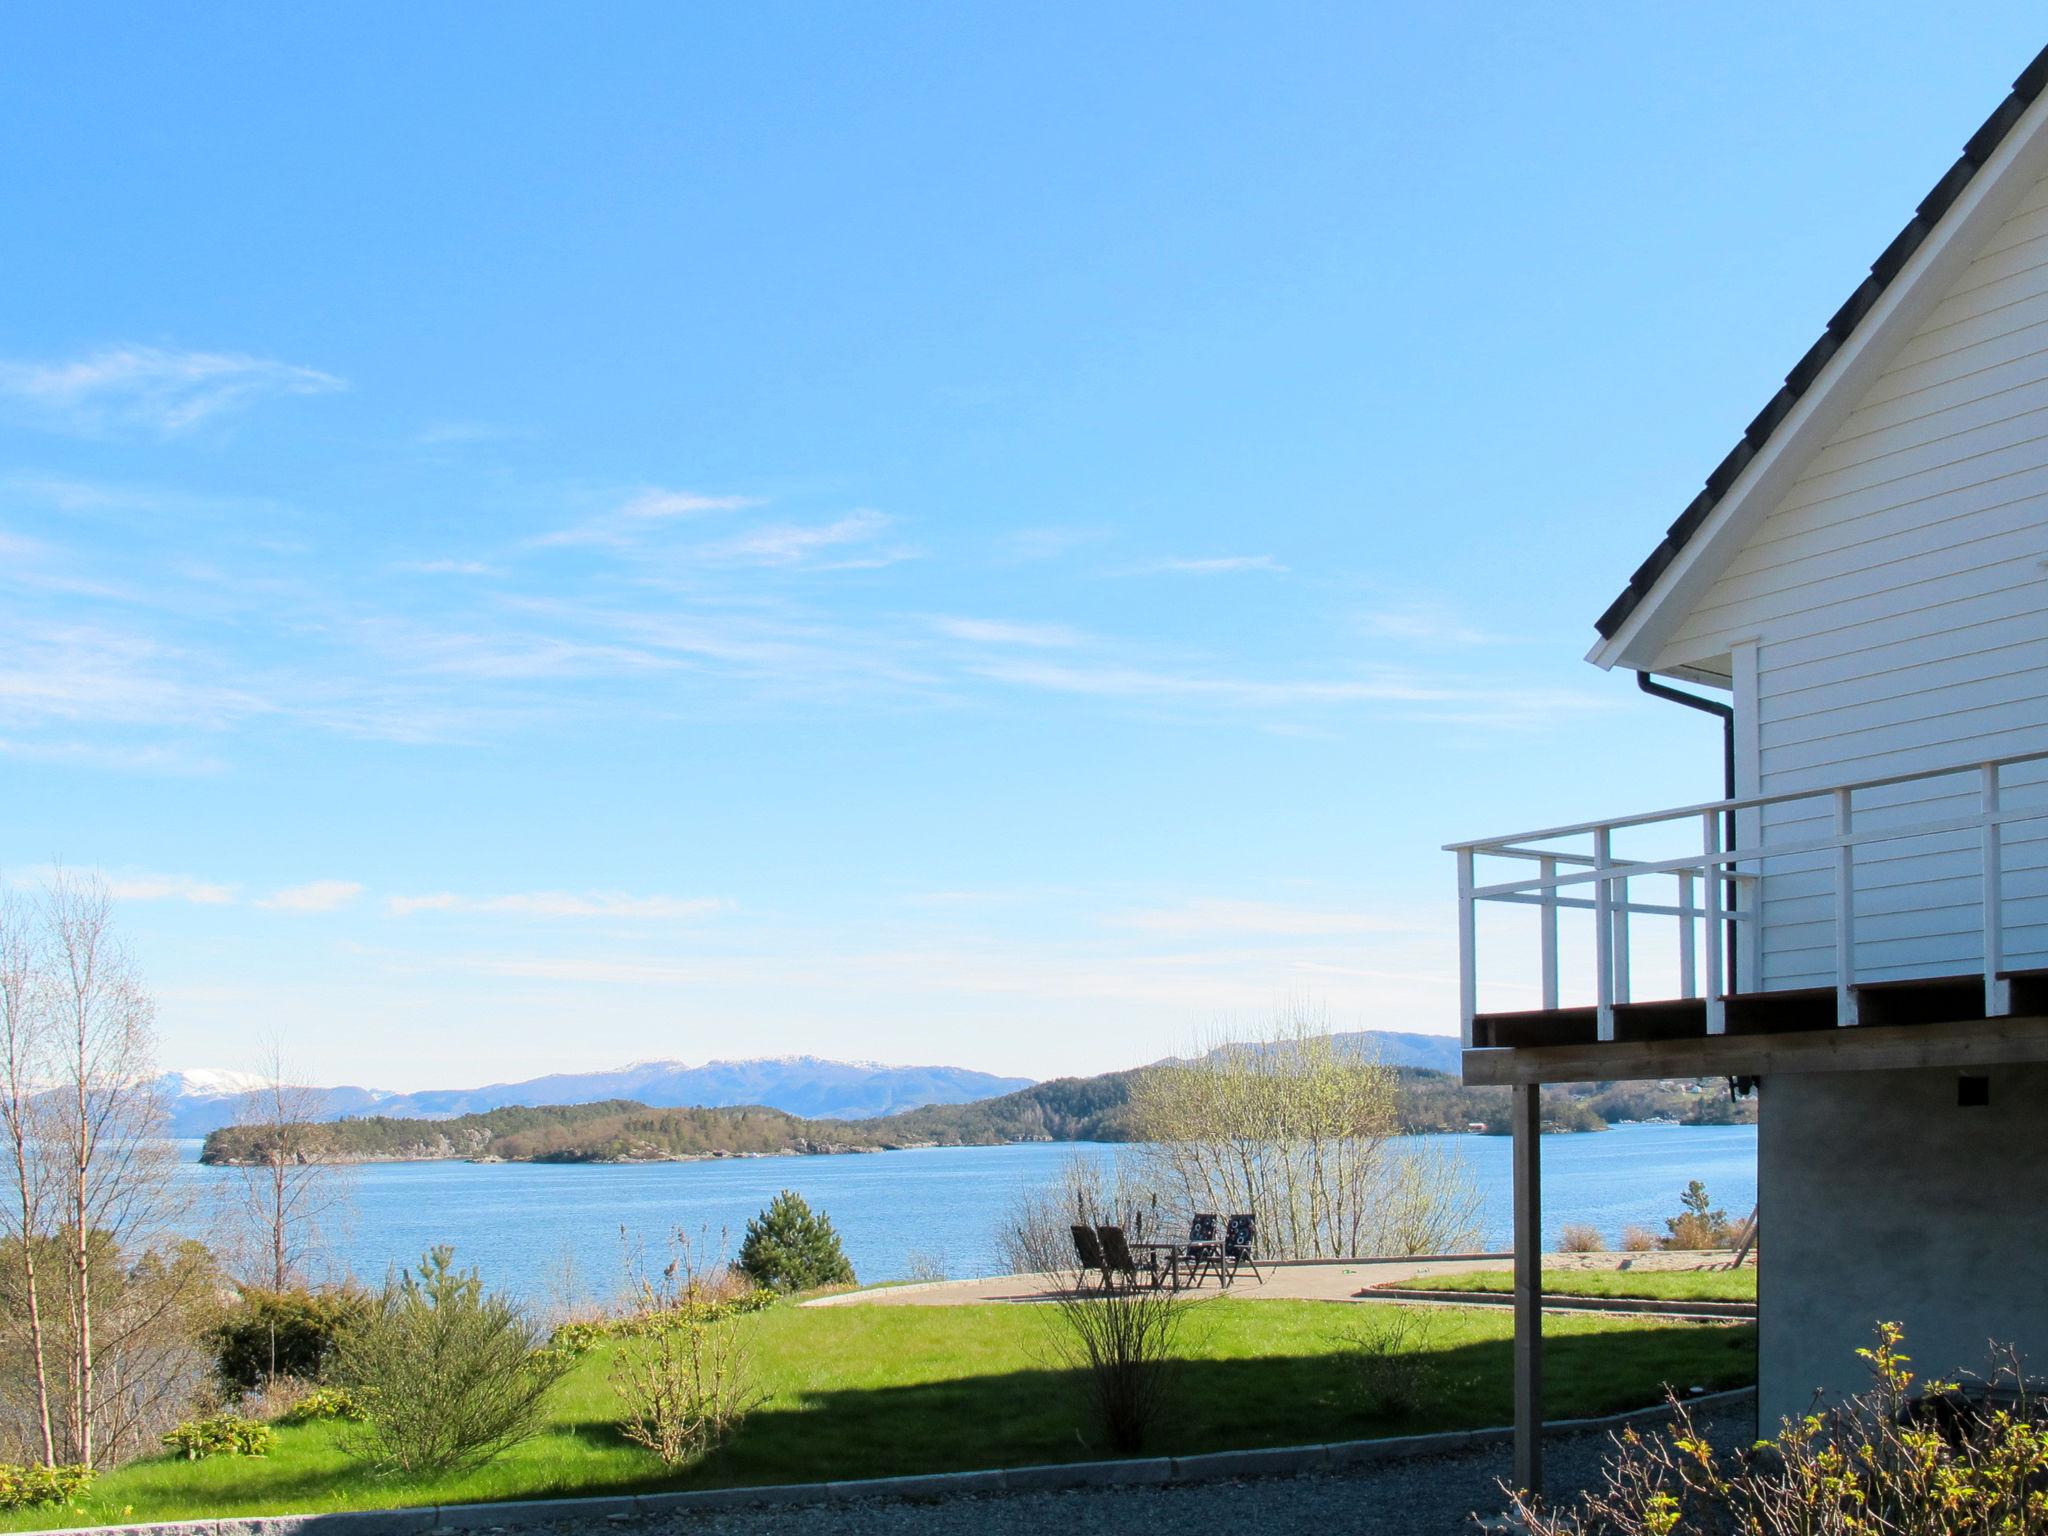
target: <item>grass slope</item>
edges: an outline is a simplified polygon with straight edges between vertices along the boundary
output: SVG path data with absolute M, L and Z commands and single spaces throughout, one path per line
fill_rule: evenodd
M 1682 1301 L 1755 1301 L 1757 1297 L 1757 1270 L 1746 1267 L 1740 1270 L 1545 1270 L 1543 1284 L 1546 1294 L 1561 1296 L 1601 1297 Z M 1402 1288 L 1454 1292 L 1510 1293 L 1514 1287 L 1510 1270 L 1491 1270 L 1425 1276 L 1402 1282 Z
M 805 1481 L 1067 1461 L 1107 1455 L 1087 1423 L 1081 1380 L 1048 1363 L 1048 1310 L 1013 1306 L 852 1307 L 806 1310 L 783 1306 L 756 1317 L 756 1359 L 769 1394 L 732 1445 L 705 1466 L 666 1475 L 652 1456 L 618 1439 L 606 1352 L 589 1355 L 557 1394 L 550 1431 L 475 1473 L 413 1481 L 365 1474 L 344 1456 L 331 1424 L 282 1429 L 267 1459 L 144 1460 L 109 1474 L 79 1507 L 15 1513 L 0 1529 L 609 1493 L 663 1488 Z M 1370 1322 L 1373 1307 L 1222 1299 L 1200 1305 L 1183 1340 L 1177 1414 L 1150 1449 L 1167 1455 L 1509 1423 L 1511 1320 L 1495 1310 L 1451 1309 L 1429 1313 L 1427 1345 L 1438 1367 L 1426 1407 L 1395 1416 L 1366 1413 L 1344 1339 Z M 1665 1383 L 1723 1388 L 1754 1381 L 1753 1328 L 1562 1316 L 1546 1323 L 1546 1410 L 1556 1417 L 1597 1414 L 1655 1403 Z

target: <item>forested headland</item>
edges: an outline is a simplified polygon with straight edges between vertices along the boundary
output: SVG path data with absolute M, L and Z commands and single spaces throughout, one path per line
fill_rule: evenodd
M 340 1161 L 461 1160 L 620 1162 L 759 1155 L 851 1153 L 934 1146 L 993 1145 L 1031 1141 L 1123 1142 L 1135 1137 L 1129 1099 L 1139 1070 L 1051 1080 L 1016 1092 L 967 1104 L 929 1106 L 889 1116 L 859 1120 L 808 1119 L 767 1107 L 653 1108 L 623 1099 L 575 1105 L 504 1108 L 442 1120 L 374 1116 L 336 1120 L 306 1128 L 321 1157 Z M 1754 1101 L 1732 1101 L 1723 1082 L 1684 1082 L 1559 1085 L 1548 1093 L 1546 1128 L 1563 1131 L 1597 1131 L 1616 1121 L 1661 1119 L 1696 1125 L 1754 1121 Z M 1507 1130 L 1507 1089 L 1467 1087 L 1446 1072 L 1399 1067 L 1401 1130 L 1412 1133 Z M 263 1157 L 260 1128 L 234 1125 L 208 1135 L 201 1161 L 235 1166 Z

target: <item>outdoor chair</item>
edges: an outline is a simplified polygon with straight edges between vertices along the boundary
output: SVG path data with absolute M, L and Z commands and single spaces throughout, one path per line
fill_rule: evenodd
M 1185 1283 L 1191 1286 L 1198 1285 L 1205 1270 L 1217 1267 L 1221 1254 L 1218 1238 L 1219 1216 L 1213 1213 L 1196 1213 L 1191 1217 L 1187 1242 L 1181 1250 L 1180 1258 L 1186 1264 Z
M 1087 1289 L 1090 1272 L 1099 1273 L 1104 1289 L 1110 1284 L 1110 1277 L 1101 1243 L 1093 1226 L 1075 1222 L 1070 1228 L 1079 1270 L 1078 1289 Z
M 1155 1288 L 1160 1281 L 1156 1269 L 1149 1265 L 1141 1267 L 1135 1260 L 1121 1225 L 1101 1225 L 1096 1228 L 1104 1261 L 1106 1280 L 1112 1284 L 1119 1280 L 1128 1286 L 1136 1286 L 1142 1277 Z
M 1255 1261 L 1256 1223 L 1253 1214 L 1232 1214 L 1226 1225 L 1219 1267 L 1219 1279 L 1226 1284 L 1233 1280 L 1241 1267 L 1250 1267 L 1256 1279 L 1263 1281 L 1263 1276 Z

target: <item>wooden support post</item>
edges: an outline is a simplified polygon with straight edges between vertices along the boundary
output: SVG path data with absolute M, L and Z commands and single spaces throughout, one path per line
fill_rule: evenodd
M 1615 967 L 1614 944 L 1615 930 L 1611 884 L 1604 873 L 1611 865 L 1611 831 L 1604 826 L 1593 832 L 1594 868 L 1596 875 L 1593 885 L 1595 940 L 1596 1036 L 1601 1042 L 1615 1039 Z
M 1709 862 L 1703 863 L 1705 912 L 1703 923 L 1703 939 L 1705 958 L 1705 998 L 1706 1030 L 1709 1035 L 1722 1035 L 1726 1030 L 1724 994 L 1725 988 L 1723 959 L 1724 947 L 1728 940 L 1722 919 L 1723 868 L 1710 860 L 1721 851 L 1719 844 L 1720 828 L 1718 815 L 1710 811 L 1703 814 L 1703 852 Z
M 1986 819 L 1983 831 L 1983 904 L 1985 1012 L 1988 1018 L 2011 1014 L 2011 983 L 2001 975 L 2004 965 L 2004 939 L 2002 905 L 2002 831 L 1996 819 L 2001 806 L 1999 767 L 1990 763 L 1981 770 L 1982 811 Z
M 1512 1089 L 1513 1184 L 1514 1438 L 1513 1480 L 1517 1489 L 1529 1493 L 1542 1492 L 1542 1263 L 1540 1175 L 1541 1084 L 1523 1084 Z
M 1558 934 L 1558 893 L 1555 886 L 1546 884 L 1541 908 L 1539 941 L 1540 955 L 1541 1007 L 1546 1010 L 1556 1010 L 1559 1006 Z M 1547 856 L 1539 861 L 1540 878 L 1547 883 L 1557 878 L 1558 861 Z
M 1855 990 L 1854 848 L 1847 840 L 1853 833 L 1852 791 L 1847 786 L 1833 790 L 1834 824 L 1837 840 L 1835 867 L 1835 925 L 1837 1024 L 1844 1027 L 1855 1026 L 1860 1022 L 1858 995 Z
M 1459 890 L 1458 922 L 1459 926 L 1461 1034 L 1463 1047 L 1469 1049 L 1475 1047 L 1475 1022 L 1477 1007 L 1476 916 L 1473 892 L 1475 881 L 1475 855 L 1471 847 L 1457 850 L 1457 874 Z
M 1694 884 L 1690 871 L 1680 871 L 1677 876 L 1679 891 L 1679 962 L 1680 996 L 1689 999 L 1699 995 L 1696 970 Z
M 1632 997 L 1631 987 L 1632 967 L 1630 943 L 1630 884 L 1626 876 L 1613 881 L 1617 898 L 1613 905 L 1614 938 L 1612 947 L 1614 972 L 1613 999 L 1615 1003 L 1628 1003 Z

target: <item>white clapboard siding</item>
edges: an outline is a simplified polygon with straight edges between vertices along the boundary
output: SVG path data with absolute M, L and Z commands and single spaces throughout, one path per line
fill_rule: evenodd
M 2036 186 L 1899 350 L 1862 400 L 1687 617 L 1663 656 L 1664 664 L 1715 663 L 1737 642 L 1756 643 L 1755 779 L 1761 793 L 1811 788 L 2048 748 L 2048 181 Z M 1972 831 L 1904 838 L 1857 851 L 1856 964 L 1860 979 L 1967 973 L 1982 963 L 1981 837 Z M 1761 889 L 1763 981 L 1769 987 L 1831 986 L 1835 979 L 1835 858 L 1827 853 L 1769 860 Z M 2005 948 L 2010 967 L 2048 966 L 2048 820 L 2009 827 L 2004 844 Z M 1857 825 L 1865 830 L 1976 812 L 1977 783 L 1956 777 L 1890 788 L 1858 798 Z M 1765 811 L 1766 840 L 1827 835 L 1832 809 L 1819 800 Z M 2048 771 L 2034 765 L 2008 773 L 2006 804 L 2048 809 Z

